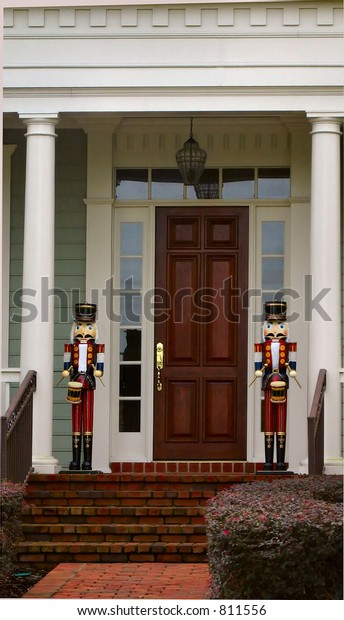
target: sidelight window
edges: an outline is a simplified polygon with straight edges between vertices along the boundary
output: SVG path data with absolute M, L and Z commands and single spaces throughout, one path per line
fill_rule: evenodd
M 275 206 L 274 208 L 268 207 L 259 207 L 256 212 L 257 222 L 257 284 L 260 283 L 261 297 L 261 308 L 262 310 L 266 301 L 279 300 L 283 299 L 288 286 L 289 276 L 288 270 L 289 260 L 289 224 L 290 213 L 288 207 L 279 207 Z
M 143 222 L 121 222 L 120 227 L 120 314 L 119 379 L 119 432 L 140 432 L 141 424 L 141 369 L 142 365 L 141 342 L 142 316 L 142 273 L 143 251 Z

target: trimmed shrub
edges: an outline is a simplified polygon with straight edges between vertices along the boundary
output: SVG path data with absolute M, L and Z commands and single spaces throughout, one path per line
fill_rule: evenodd
M 267 600 L 271 599 L 286 600 L 343 599 L 343 476 L 302 476 L 294 478 L 242 484 L 220 493 L 208 502 L 205 518 L 208 541 L 208 555 L 211 578 L 211 599 Z
M 3 480 L 0 484 L 0 542 L 1 546 L 0 563 L 0 598 L 8 597 L 11 590 L 12 577 L 16 567 L 17 557 L 17 545 L 21 536 L 21 513 L 24 501 L 25 485 Z

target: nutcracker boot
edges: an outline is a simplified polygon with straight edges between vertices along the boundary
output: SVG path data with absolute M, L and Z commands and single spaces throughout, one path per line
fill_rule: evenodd
M 277 470 L 282 471 L 286 470 L 285 457 L 286 437 L 285 433 L 277 433 Z
M 267 432 L 264 437 L 265 439 L 265 457 L 264 470 L 268 471 L 273 470 L 273 465 L 274 443 L 274 433 L 272 432 Z
M 82 470 L 91 470 L 92 468 L 92 433 L 85 433 L 83 436 L 83 442 L 84 460 L 82 464 Z
M 80 470 L 81 447 L 81 437 L 80 433 L 73 433 L 72 455 L 72 460 L 69 465 L 69 470 Z

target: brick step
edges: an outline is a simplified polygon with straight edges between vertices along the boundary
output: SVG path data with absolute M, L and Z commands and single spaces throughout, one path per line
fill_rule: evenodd
M 56 490 L 65 491 L 78 489 L 81 485 L 84 490 L 101 490 L 144 491 L 147 487 L 151 490 L 209 490 L 218 491 L 219 487 L 227 487 L 234 483 L 252 482 L 257 479 L 255 474 L 197 473 L 161 473 L 103 474 L 99 473 L 81 474 L 68 474 L 64 473 L 51 475 L 41 474 L 34 474 L 30 476 L 28 492 L 33 493 L 37 490 L 52 490 L 52 486 Z
M 207 503 L 216 494 L 237 484 L 270 479 L 271 475 L 257 475 L 242 469 L 242 473 L 234 473 L 235 464 L 214 463 L 208 472 L 201 472 L 204 465 L 200 462 L 198 472 L 190 471 L 195 467 L 193 463 L 188 463 L 189 471 L 167 471 L 174 466 L 170 463 L 155 463 L 153 472 L 149 471 L 152 464 L 122 463 L 120 471 L 109 474 L 95 473 L 62 473 L 53 475 L 33 474 L 29 478 L 26 495 L 26 505 L 22 513 L 23 539 L 19 546 L 18 560 L 21 567 L 51 568 L 63 562 L 207 562 L 207 543 L 205 531 L 204 514 Z M 226 469 L 229 464 L 233 469 L 231 474 Z M 123 471 L 130 467 L 132 472 Z M 164 465 L 165 471 L 159 471 Z
M 26 540 L 54 541 L 63 540 L 90 540 L 90 539 L 107 542 L 137 540 L 149 537 L 156 540 L 167 538 L 181 538 L 190 540 L 193 537 L 193 542 L 197 542 L 194 537 L 205 536 L 205 524 L 175 524 L 171 525 L 163 524 L 98 524 L 83 524 L 51 524 L 47 525 L 39 524 L 23 524 L 22 530 L 25 536 Z
M 20 565 L 49 570 L 61 562 L 86 562 L 90 563 L 129 562 L 184 562 L 188 563 L 207 562 L 207 543 L 188 543 L 154 542 L 120 542 L 116 543 L 104 542 L 76 542 L 72 543 L 34 542 L 20 542 L 18 549 L 18 557 Z
M 216 493 L 208 492 L 202 496 L 180 495 L 155 497 L 129 496 L 126 494 L 120 497 L 116 496 L 112 493 L 92 492 L 61 493 L 52 491 L 50 494 L 38 494 L 34 496 L 26 494 L 25 501 L 25 511 L 30 510 L 30 507 L 53 508 L 58 507 L 62 508 L 68 506 L 78 508 L 78 507 L 101 508 L 107 509 L 112 508 L 138 508 L 142 507 L 159 508 L 179 507 L 181 508 L 205 506 Z
M 131 507 L 125 506 L 72 506 L 66 505 L 60 506 L 30 505 L 26 505 L 22 515 L 22 523 L 29 523 L 51 524 L 56 523 L 72 523 L 76 524 L 85 523 L 133 523 L 160 524 L 197 523 L 202 524 L 204 521 L 204 513 L 205 507 L 201 505 L 191 506 L 135 506 Z
M 186 484 L 182 489 L 157 489 L 146 488 L 141 490 L 131 489 L 124 490 L 112 489 L 103 489 L 100 485 L 95 489 L 91 489 L 78 486 L 73 489 L 60 489 L 53 485 L 48 489 L 33 489 L 29 487 L 26 495 L 29 500 L 36 500 L 57 499 L 64 498 L 68 499 L 81 498 L 90 498 L 99 499 L 108 498 L 121 500 L 125 499 L 140 500 L 146 501 L 147 499 L 178 498 L 182 499 L 197 498 L 203 498 L 208 499 L 214 495 L 213 489 L 189 489 Z

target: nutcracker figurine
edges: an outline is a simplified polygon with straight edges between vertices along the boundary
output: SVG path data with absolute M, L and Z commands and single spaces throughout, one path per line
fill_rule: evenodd
M 96 387 L 96 376 L 101 380 L 104 369 L 104 344 L 97 344 L 96 305 L 85 302 L 75 305 L 75 320 L 72 327 L 70 344 L 65 344 L 64 351 L 64 369 L 61 377 L 69 377 L 67 401 L 72 404 L 72 460 L 69 466 L 69 470 L 80 470 L 81 450 L 81 439 L 83 436 L 83 450 L 84 460 L 81 467 L 82 470 L 92 470 L 93 412 L 94 406 L 94 391 Z
M 289 385 L 289 379 L 288 375 L 296 380 L 296 358 L 297 344 L 288 341 L 289 329 L 286 319 L 287 302 L 266 302 L 265 307 L 265 320 L 263 326 L 263 339 L 262 343 L 255 344 L 255 379 L 262 377 L 262 389 L 264 393 L 264 424 L 265 458 L 264 470 L 273 470 L 274 442 L 275 432 L 277 441 L 277 470 L 282 471 L 286 470 L 285 459 L 287 406 L 287 392 Z

